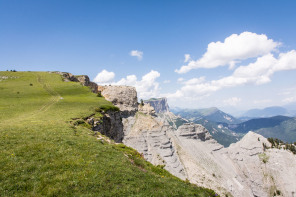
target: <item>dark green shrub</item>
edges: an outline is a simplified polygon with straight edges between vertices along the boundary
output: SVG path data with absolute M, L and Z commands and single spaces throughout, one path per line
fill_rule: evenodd
M 97 97 L 102 97 L 101 91 L 100 90 L 97 94 Z
M 96 112 L 100 112 L 115 111 L 119 111 L 119 108 L 115 106 L 111 105 L 101 105 L 100 107 L 95 109 Z

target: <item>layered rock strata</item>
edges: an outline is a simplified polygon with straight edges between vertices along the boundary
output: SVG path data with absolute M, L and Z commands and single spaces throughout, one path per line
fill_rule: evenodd
M 169 121 L 173 121 L 176 117 L 158 114 L 151 117 L 150 112 L 139 107 L 137 112 L 133 115 L 123 119 L 123 126 L 124 136 L 123 143 L 134 148 L 144 155 L 147 160 L 156 165 L 165 165 L 165 168 L 173 174 L 183 179 L 187 179 L 191 182 L 197 185 L 213 189 L 223 196 L 272 196 L 277 193 L 281 193 L 280 196 L 294 196 L 296 191 L 296 156 L 286 150 L 270 149 L 264 149 L 263 142 L 267 148 L 270 145 L 266 138 L 260 135 L 250 132 L 240 141 L 227 148 L 225 148 L 214 140 L 209 133 L 203 126 L 186 122 L 177 129 L 169 125 Z M 119 106 L 116 102 L 112 102 L 116 105 Z M 116 98 L 117 94 L 112 96 Z M 134 93 L 128 95 L 134 95 Z
M 144 157 L 154 165 L 164 165 L 167 170 L 176 176 L 182 179 L 187 179 L 191 182 L 197 185 L 213 189 L 221 195 L 236 196 L 258 196 L 266 197 L 275 195 L 292 197 L 296 196 L 296 157 L 291 152 L 281 149 L 270 149 L 270 144 L 267 139 L 256 133 L 250 132 L 240 141 L 227 148 L 225 148 L 214 140 L 209 133 L 203 126 L 186 122 L 179 120 L 170 112 L 165 100 L 155 105 L 148 103 L 143 106 L 138 106 L 137 99 L 137 94 L 135 88 L 124 86 L 99 86 L 95 92 L 99 92 L 116 106 L 120 108 L 121 112 L 114 112 L 110 111 L 104 114 L 102 119 L 97 119 L 93 117 L 89 117 L 87 121 L 92 125 L 94 131 L 98 131 L 108 136 L 118 142 L 122 142 L 134 148 L 144 155 Z M 91 86 L 88 77 L 76 77 L 68 73 L 63 73 L 64 80 L 75 81 L 94 88 L 97 86 Z M 173 123 L 177 121 L 182 122 L 181 126 Z
M 103 117 L 97 118 L 93 116 L 88 117 L 86 121 L 87 121 L 87 123 L 91 125 L 94 132 L 99 132 L 107 136 L 116 142 L 122 142 L 124 136 L 122 120 L 120 112 L 116 111 L 108 111 L 106 112 L 102 112 Z
M 151 99 L 143 101 L 148 104 L 149 103 L 154 109 L 156 113 L 160 113 L 169 112 L 169 107 L 167 103 L 167 99 L 165 98 L 153 98 Z

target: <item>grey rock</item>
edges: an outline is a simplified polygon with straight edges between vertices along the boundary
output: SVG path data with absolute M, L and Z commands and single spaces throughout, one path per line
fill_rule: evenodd
M 95 83 L 90 81 L 89 77 L 86 75 L 80 75 L 76 76 L 70 73 L 64 72 L 53 72 L 59 74 L 64 78 L 62 79 L 66 82 L 72 81 L 73 82 L 80 82 L 81 84 L 81 85 L 90 87 L 91 91 L 95 93 L 98 93 L 98 85 Z
M 169 112 L 169 107 L 167 101 L 167 99 L 165 98 L 151 98 L 153 99 L 145 100 L 144 103 L 150 104 L 154 109 L 156 113 L 160 113 Z
M 123 117 L 127 117 L 135 114 L 138 110 L 138 106 L 137 93 L 135 88 L 134 87 L 126 86 L 99 86 L 98 89 L 105 98 L 107 100 L 113 103 L 115 106 L 119 107 Z

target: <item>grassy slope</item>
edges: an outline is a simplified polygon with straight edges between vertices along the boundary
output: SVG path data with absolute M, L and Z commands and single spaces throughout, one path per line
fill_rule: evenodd
M 213 196 L 213 191 L 197 187 L 177 179 L 161 168 L 153 166 L 147 162 L 135 151 L 123 145 L 109 144 L 94 137 L 91 131 L 83 127 L 73 128 L 69 122 L 73 118 L 84 117 L 94 112 L 94 108 L 104 105 L 111 105 L 108 101 L 93 95 L 87 87 L 83 87 L 78 83 L 62 81 L 60 75 L 38 72 L 0 72 L 0 76 L 14 76 L 18 78 L 10 78 L 0 82 L 0 196 L 123 196 Z

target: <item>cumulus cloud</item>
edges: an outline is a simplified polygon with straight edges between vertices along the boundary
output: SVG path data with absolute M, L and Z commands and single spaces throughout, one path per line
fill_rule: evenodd
M 131 56 L 137 57 L 139 61 L 142 60 L 143 56 L 143 52 L 141 51 L 136 50 L 132 50 L 130 53 Z
M 211 42 L 208 46 L 206 53 L 199 59 L 195 61 L 193 60 L 189 60 L 190 57 L 187 53 L 185 56 L 186 63 L 188 61 L 188 65 L 183 65 L 180 69 L 176 69 L 175 72 L 180 73 L 186 73 L 193 69 L 202 68 L 214 68 L 220 66 L 224 66 L 228 65 L 230 68 L 234 68 L 239 61 L 264 55 L 269 53 L 275 50 L 280 44 L 279 42 L 275 42 L 271 39 L 268 39 L 266 35 L 262 34 L 258 34 L 250 32 L 244 32 L 240 34 L 233 34 L 225 39 L 224 42 Z
M 152 70 L 151 71 L 143 76 L 142 77 L 139 81 L 135 75 L 130 75 L 125 78 L 124 78 L 113 84 L 116 85 L 125 85 L 134 86 L 136 89 L 138 93 L 138 97 L 143 99 L 147 99 L 153 97 L 157 97 L 159 94 L 160 89 L 159 84 L 156 80 L 159 76 L 160 78 L 160 73 L 156 71 Z
M 167 84 L 171 82 L 170 80 L 166 80 L 162 82 L 165 84 Z
M 96 83 L 101 84 L 109 84 L 114 80 L 115 74 L 114 72 L 110 72 L 104 69 L 105 70 L 103 70 L 99 73 L 97 75 L 94 79 L 93 81 Z
M 225 105 L 232 106 L 236 106 L 241 102 L 241 98 L 237 97 L 233 97 L 223 100 L 223 102 Z
M 241 86 L 241 85 L 250 84 L 261 85 L 270 82 L 272 75 L 276 72 L 288 70 L 296 70 L 296 51 L 293 50 L 285 53 L 280 53 L 278 57 L 274 57 L 274 55 L 270 53 L 256 59 L 256 61 L 245 66 L 240 66 L 234 70 L 233 74 L 229 76 L 218 79 L 220 80 L 205 81 L 205 78 L 194 78 L 186 81 L 182 81 L 183 86 L 173 94 L 169 94 L 166 96 L 178 98 L 183 97 L 194 97 L 207 95 L 223 88 Z

